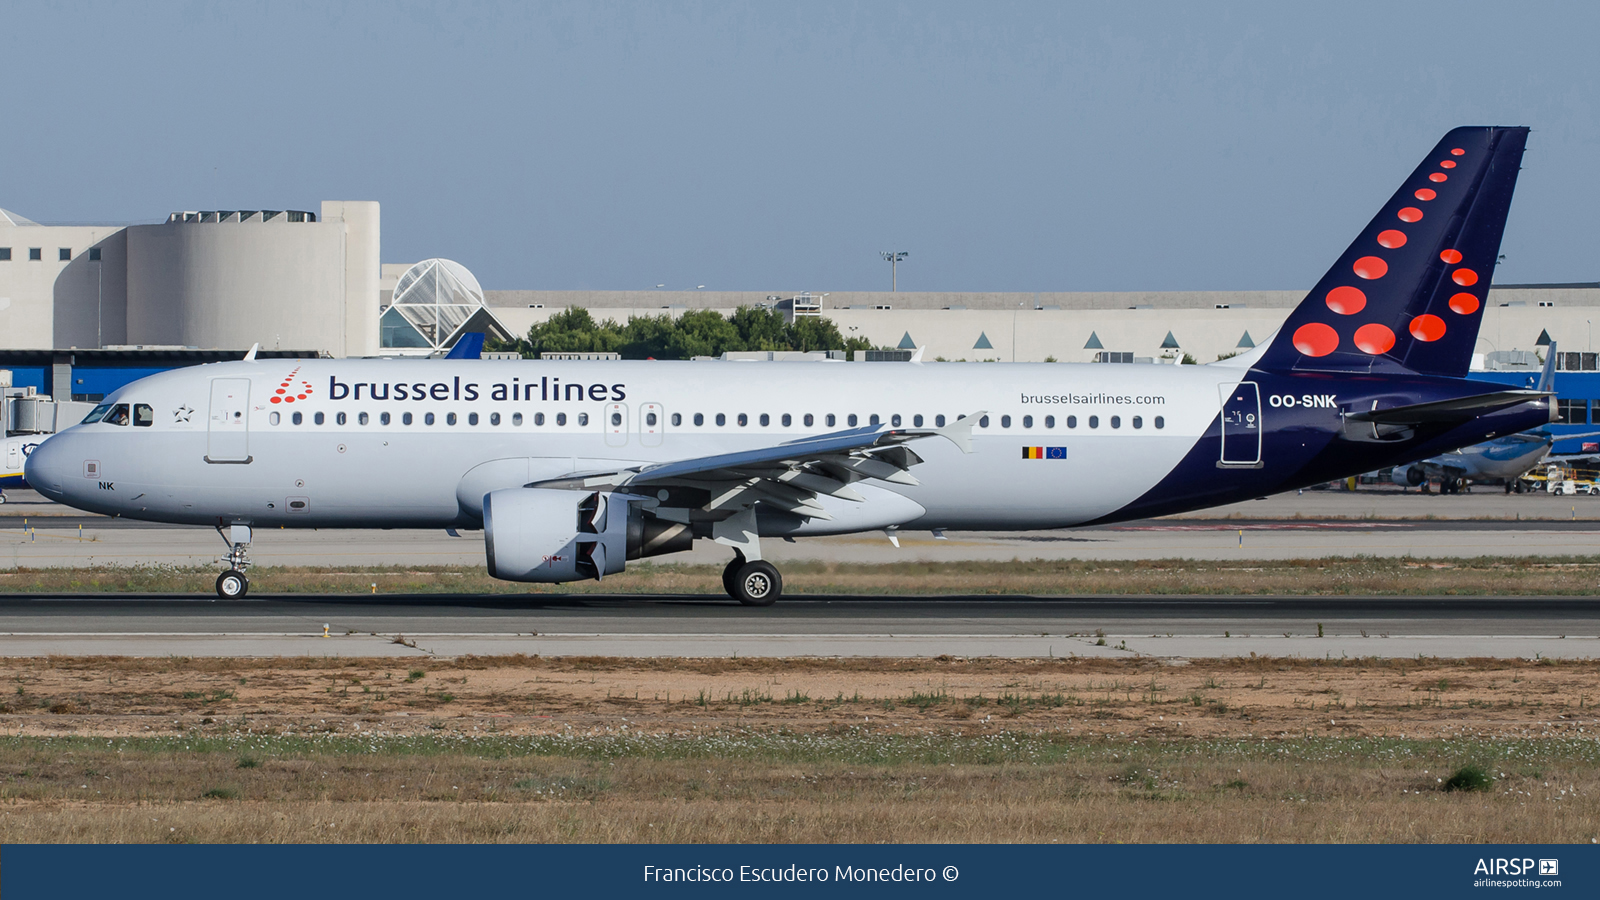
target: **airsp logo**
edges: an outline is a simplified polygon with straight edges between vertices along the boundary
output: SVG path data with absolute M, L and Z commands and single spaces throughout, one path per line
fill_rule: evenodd
M 1540 859 L 1538 862 L 1538 871 L 1541 876 L 1554 876 L 1559 875 L 1559 863 L 1557 859 Z
M 1480 858 L 1474 871 L 1474 875 L 1506 875 L 1519 876 L 1533 872 L 1536 860 L 1529 858 Z M 1542 859 L 1537 861 L 1539 875 L 1557 875 L 1559 868 L 1558 859 Z

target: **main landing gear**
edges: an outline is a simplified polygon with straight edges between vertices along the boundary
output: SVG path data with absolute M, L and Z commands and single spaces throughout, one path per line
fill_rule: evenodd
M 750 606 L 771 606 L 782 594 L 782 578 L 776 567 L 764 560 L 747 560 L 742 551 L 736 551 L 735 558 L 725 567 L 722 577 L 723 585 L 727 593 L 743 605 Z
M 245 573 L 250 566 L 248 552 L 253 532 L 249 525 L 234 524 L 229 526 L 217 525 L 217 531 L 229 549 L 222 561 L 229 567 L 216 580 L 216 591 L 219 597 L 226 600 L 241 599 L 248 593 L 249 583 Z

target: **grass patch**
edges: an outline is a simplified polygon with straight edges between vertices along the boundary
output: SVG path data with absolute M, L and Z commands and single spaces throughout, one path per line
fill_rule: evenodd
M 1471 792 L 1489 791 L 1494 785 L 1494 777 L 1477 765 L 1465 765 L 1455 770 L 1450 777 L 1443 784 L 1443 789 L 1448 792 L 1460 791 Z

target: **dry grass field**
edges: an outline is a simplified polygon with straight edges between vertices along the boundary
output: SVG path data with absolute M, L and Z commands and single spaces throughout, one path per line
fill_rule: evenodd
M 1330 557 L 1295 560 L 1247 560 L 1212 562 L 1183 559 L 1128 561 L 1054 560 L 991 562 L 968 561 L 849 564 L 798 561 L 784 564 L 785 589 L 792 594 L 951 594 L 1210 595 L 1233 594 L 1410 596 L 1419 595 L 1590 595 L 1600 589 L 1600 557 L 1438 559 L 1369 557 Z M 531 585 L 492 580 L 482 566 L 352 567 L 345 569 L 261 566 L 250 570 L 253 593 L 511 594 L 636 593 L 675 594 L 721 594 L 720 566 L 631 563 L 626 571 L 602 581 L 559 585 Z M 103 566 L 78 568 L 18 568 L 0 571 L 0 593 L 165 592 L 211 593 L 216 567 Z
M 1253 841 L 1589 842 L 1600 838 L 1600 745 L 1595 740 L 1600 664 L 1584 662 L 1252 659 L 1171 664 L 1156 660 L 639 660 L 510 658 L 415 661 L 383 660 L 70 659 L 0 660 L 0 842 L 55 841 Z M 1463 766 L 1482 770 L 1459 790 L 1447 782 Z

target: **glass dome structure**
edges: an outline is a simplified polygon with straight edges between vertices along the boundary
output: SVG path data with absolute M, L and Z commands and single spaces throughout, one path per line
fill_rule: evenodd
M 470 332 L 480 332 L 507 340 L 510 334 L 486 307 L 481 286 L 469 270 L 453 260 L 434 258 L 421 261 L 410 267 L 397 281 L 391 304 L 380 317 L 380 347 L 387 349 L 444 350 L 454 345 L 461 335 Z

